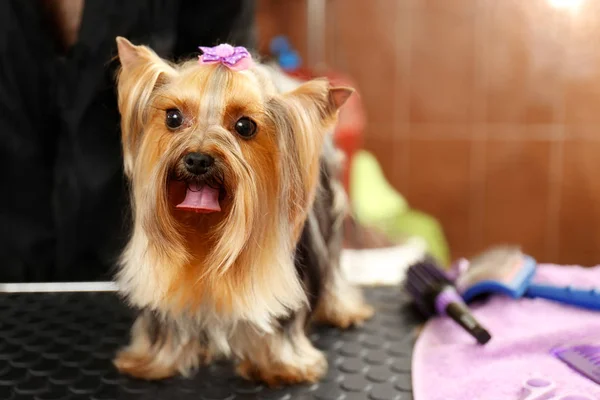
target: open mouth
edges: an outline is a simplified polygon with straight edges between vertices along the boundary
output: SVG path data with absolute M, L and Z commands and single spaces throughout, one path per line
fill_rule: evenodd
M 189 182 L 187 186 L 184 200 L 176 206 L 177 209 L 199 213 L 212 213 L 221 211 L 221 204 L 220 206 L 222 190 L 213 187 L 203 183 Z

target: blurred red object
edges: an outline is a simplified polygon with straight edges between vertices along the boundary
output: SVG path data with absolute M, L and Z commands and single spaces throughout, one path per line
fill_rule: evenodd
M 366 122 L 365 112 L 358 92 L 356 92 L 341 109 L 339 115 L 338 123 L 335 130 L 334 137 L 336 145 L 346 154 L 346 163 L 344 167 L 342 181 L 345 188 L 348 193 L 350 188 L 349 175 L 352 159 L 356 152 L 362 147 L 363 141 L 364 130 Z M 324 77 L 328 78 L 333 86 L 346 86 L 356 88 L 355 84 L 348 76 L 332 71 L 326 71 L 323 73 L 315 73 L 307 69 L 301 68 L 286 72 L 291 76 L 301 80 L 309 80 L 318 77 Z

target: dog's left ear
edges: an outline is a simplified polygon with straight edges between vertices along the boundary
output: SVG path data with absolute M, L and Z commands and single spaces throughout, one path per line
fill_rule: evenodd
M 314 79 L 301 85 L 287 95 L 294 103 L 299 104 L 302 109 L 310 114 L 314 117 L 320 119 L 322 123 L 327 124 L 334 121 L 339 108 L 343 106 L 350 96 L 354 93 L 354 89 L 347 87 L 332 87 L 327 79 Z
M 349 87 L 333 87 L 329 89 L 329 102 L 331 106 L 336 110 L 342 107 L 353 93 L 354 93 L 354 89 Z
M 282 162 L 282 174 L 294 177 L 290 182 L 297 182 L 302 185 L 297 189 L 300 199 L 294 200 L 298 204 L 304 204 L 307 210 L 310 205 L 318 183 L 320 165 L 319 161 L 326 136 L 331 133 L 339 110 L 353 93 L 353 89 L 345 87 L 332 87 L 327 79 L 315 79 L 302 84 L 295 89 L 283 95 L 283 101 L 274 100 L 272 104 L 272 117 L 281 133 L 280 140 L 290 140 L 283 147 L 288 151 L 282 152 L 282 157 L 289 157 Z M 299 233 L 304 221 L 305 214 L 299 214 L 296 219 L 295 232 Z

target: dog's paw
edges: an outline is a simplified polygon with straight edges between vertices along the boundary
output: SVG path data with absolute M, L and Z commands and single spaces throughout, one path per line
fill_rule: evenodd
M 315 315 L 315 322 L 327 324 L 343 329 L 347 329 L 351 327 L 363 325 L 362 324 L 374 315 L 374 309 L 369 305 L 365 303 L 360 303 L 349 307 L 329 308 L 328 310 L 319 312 Z
M 159 363 L 149 355 L 141 354 L 126 350 L 123 350 L 118 353 L 113 363 L 120 372 L 138 379 L 151 380 L 158 380 L 168 378 L 173 376 L 178 372 L 173 364 L 168 365 Z
M 348 311 L 344 313 L 340 313 L 336 322 L 336 326 L 345 329 L 355 326 L 360 326 L 366 321 L 370 319 L 374 314 L 374 309 L 369 305 L 364 303 L 354 309 Z
M 166 347 L 157 353 L 150 351 L 146 352 L 134 351 L 129 348 L 120 351 L 113 362 L 116 367 L 121 373 L 126 374 L 139 379 L 152 380 L 159 380 L 171 377 L 178 374 L 185 376 L 190 376 L 201 365 L 206 365 L 210 363 L 212 359 L 212 353 L 203 349 L 199 349 L 194 346 L 184 346 L 177 352 L 169 352 Z
M 315 354 L 308 357 L 299 358 L 290 364 L 278 362 L 268 366 L 258 366 L 247 360 L 241 361 L 237 368 L 238 374 L 244 378 L 249 380 L 262 382 L 271 387 L 276 387 L 296 384 L 317 382 L 322 376 L 326 374 L 328 366 L 326 359 L 321 352 L 315 350 Z

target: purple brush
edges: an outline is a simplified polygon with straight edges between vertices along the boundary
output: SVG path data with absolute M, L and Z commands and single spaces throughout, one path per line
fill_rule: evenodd
M 429 317 L 436 314 L 449 316 L 477 340 L 481 344 L 485 344 L 491 339 L 491 335 L 479 323 L 471 314 L 468 308 L 447 276 L 436 265 L 432 260 L 425 260 L 411 266 L 408 270 L 404 286 L 406 291 L 410 294 L 419 310 L 426 316 Z
M 558 347 L 551 352 L 560 360 L 582 375 L 590 379 L 600 385 L 600 345 L 582 344 L 577 344 L 577 345 Z

